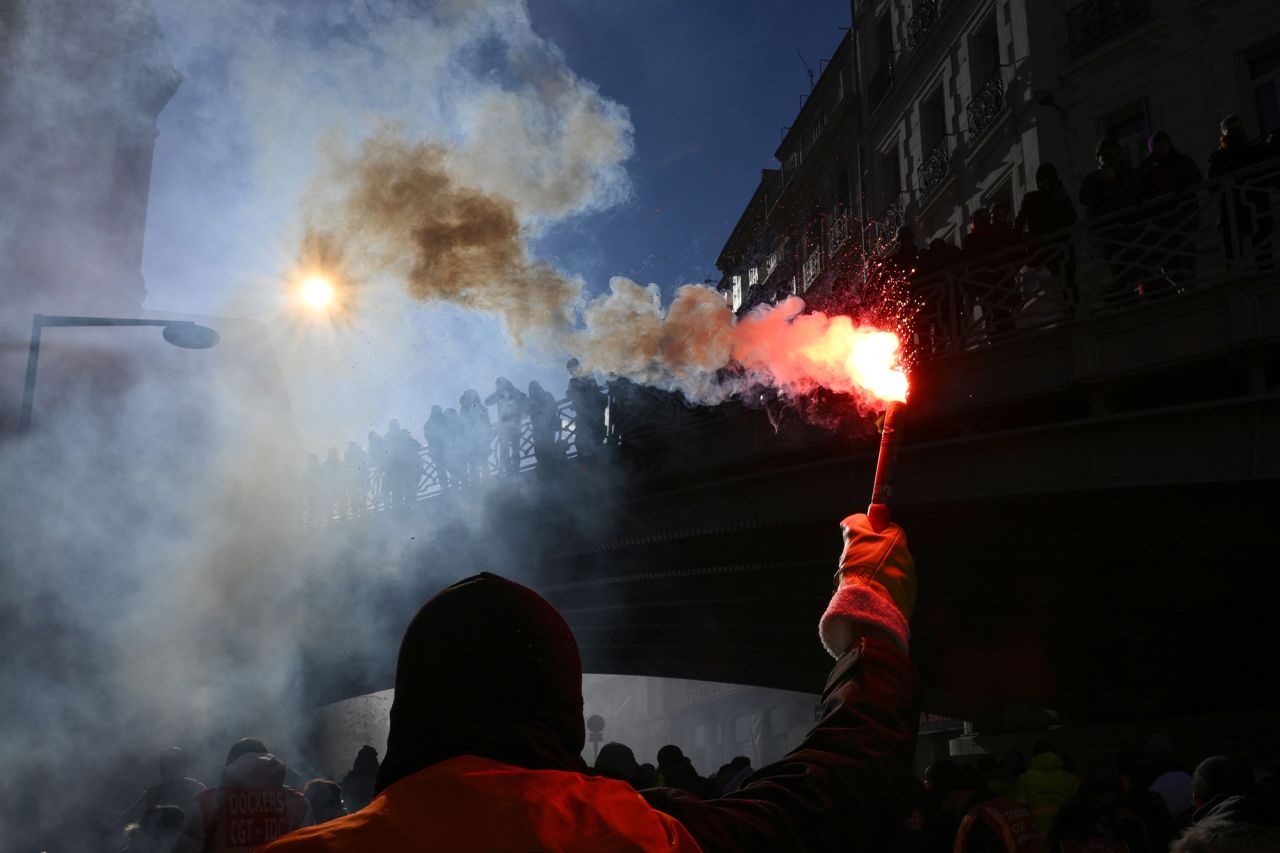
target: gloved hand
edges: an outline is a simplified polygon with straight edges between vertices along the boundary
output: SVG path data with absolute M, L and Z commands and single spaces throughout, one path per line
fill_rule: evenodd
M 879 533 L 873 530 L 865 513 L 848 516 L 841 524 L 844 546 L 836 577 L 837 589 L 820 622 L 819 631 L 824 645 L 833 656 L 839 658 L 866 628 L 878 629 L 895 639 L 903 650 L 907 651 L 910 634 L 908 621 L 914 606 L 916 594 L 916 569 L 903 531 L 897 524 L 890 524 Z

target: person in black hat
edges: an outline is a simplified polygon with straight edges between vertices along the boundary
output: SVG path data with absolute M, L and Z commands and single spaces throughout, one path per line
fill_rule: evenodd
M 734 794 L 705 801 L 668 787 L 638 792 L 625 782 L 590 775 L 580 755 L 585 743 L 581 659 L 571 630 L 555 608 L 529 588 L 489 573 L 473 576 L 444 589 L 421 607 L 406 631 L 399 653 L 387 751 L 377 776 L 377 796 L 362 812 L 293 833 L 263 848 L 264 853 L 311 853 L 315 851 L 653 851 L 887 849 L 907 810 L 918 708 L 918 681 L 907 654 L 910 614 L 915 598 L 914 565 L 900 527 L 874 532 L 863 514 L 844 521 L 845 544 L 835 592 L 819 626 L 820 638 L 837 661 L 824 694 L 824 716 L 802 744 L 781 762 L 760 769 Z

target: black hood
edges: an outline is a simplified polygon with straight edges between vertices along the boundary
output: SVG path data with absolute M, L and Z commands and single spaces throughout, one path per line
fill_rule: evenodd
M 447 587 L 423 605 L 408 626 L 399 652 L 387 752 L 377 776 L 377 792 L 429 766 L 460 755 L 474 755 L 530 769 L 585 770 L 580 754 L 585 742 L 581 660 L 576 642 L 564 619 L 547 601 L 527 587 L 485 572 Z

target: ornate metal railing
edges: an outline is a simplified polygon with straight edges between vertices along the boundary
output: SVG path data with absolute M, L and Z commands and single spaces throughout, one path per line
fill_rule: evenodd
M 868 223 L 869 234 L 872 244 L 881 243 L 887 243 L 893 239 L 897 229 L 904 223 L 904 212 L 901 200 L 895 199 Z
M 1085 0 L 1067 11 L 1068 40 L 1070 53 L 1073 58 L 1086 54 L 1150 18 L 1149 0 Z
M 891 55 L 884 58 L 876 72 L 872 76 L 867 85 L 868 104 L 871 111 L 875 110 L 884 99 L 892 88 L 894 81 L 895 58 Z
M 820 250 L 815 246 L 806 259 L 802 267 L 803 283 L 803 290 L 807 291 L 820 274 L 822 267 L 822 255 Z
M 926 252 L 911 286 L 925 308 L 916 329 L 922 354 L 962 351 L 1061 325 L 1087 315 L 1128 310 L 1249 275 L 1280 276 L 1275 210 L 1280 212 L 1280 157 L 1257 166 L 1133 208 L 1086 221 L 1034 240 L 1017 243 L 980 259 L 964 261 L 933 272 Z
M 906 44 L 908 51 L 914 52 L 923 41 L 927 33 L 937 21 L 937 0 L 915 0 L 913 16 L 906 23 Z
M 948 175 L 950 167 L 950 155 L 946 137 L 943 137 L 923 158 L 917 172 L 917 176 L 919 195 L 919 201 L 923 202 L 931 196 Z
M 968 134 L 971 142 L 980 138 L 996 121 L 1006 108 L 1004 85 L 1000 70 L 997 68 L 994 74 L 982 85 L 966 107 L 968 119 Z
M 826 247 L 828 259 L 834 257 L 844 245 L 849 236 L 850 224 L 848 212 L 842 212 L 831 217 L 830 221 L 826 230 Z

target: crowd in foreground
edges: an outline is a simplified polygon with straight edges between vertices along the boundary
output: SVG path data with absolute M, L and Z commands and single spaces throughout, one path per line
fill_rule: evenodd
M 909 853 L 1022 853 L 1027 850 L 1060 853 L 1130 853 L 1280 850 L 1280 777 L 1240 756 L 1216 755 L 1201 760 L 1189 773 L 1166 738 L 1153 735 L 1141 749 L 1126 750 L 1081 770 L 1047 740 L 1037 741 L 1029 765 L 1019 751 L 967 760 L 945 759 L 930 765 L 906 801 L 892 849 Z M 246 737 L 232 746 L 218 786 L 211 789 L 189 776 L 184 751 L 173 747 L 160 756 L 158 779 L 120 816 L 112 849 L 133 853 L 247 850 L 299 828 L 324 824 L 363 810 L 373 799 L 379 767 L 377 750 L 363 746 L 349 772 L 339 780 L 318 777 L 304 783 L 258 740 Z M 709 776 L 702 776 L 676 744 L 659 749 L 654 763 L 640 763 L 627 745 L 614 742 L 603 745 L 587 775 L 623 782 L 637 791 L 667 787 L 699 802 L 729 796 L 740 790 L 755 772 L 748 757 L 738 755 Z M 225 820 L 218 812 L 234 808 L 237 817 Z M 249 805 L 234 807 L 235 797 Z
M 127 851 L 315 853 L 338 851 L 583 851 L 957 851 L 961 853 L 1272 853 L 1280 849 L 1276 778 L 1258 776 L 1248 761 L 1213 755 L 1186 772 L 1167 739 L 1152 738 L 1143 750 L 1081 772 L 1047 740 L 1038 743 L 1027 767 L 1015 753 L 974 762 L 940 761 L 919 780 L 913 771 L 921 685 L 909 655 L 917 572 L 903 530 L 892 523 L 876 531 L 865 514 L 846 517 L 836 588 L 818 623 L 820 641 L 835 661 L 822 696 L 822 716 L 800 744 L 781 760 L 756 769 L 740 756 L 705 778 L 674 744 L 659 751 L 655 765 L 640 764 L 623 744 L 605 745 L 592 768 L 585 765 L 581 659 L 571 628 L 549 602 L 525 586 L 486 572 L 458 581 L 428 600 L 410 622 L 399 650 L 386 754 L 381 759 L 366 746 L 347 777 L 289 784 L 288 768 L 259 741 L 244 738 L 232 746 L 216 789 L 186 777 L 179 753 L 169 752 L 161 766 L 164 776 L 126 814 Z

